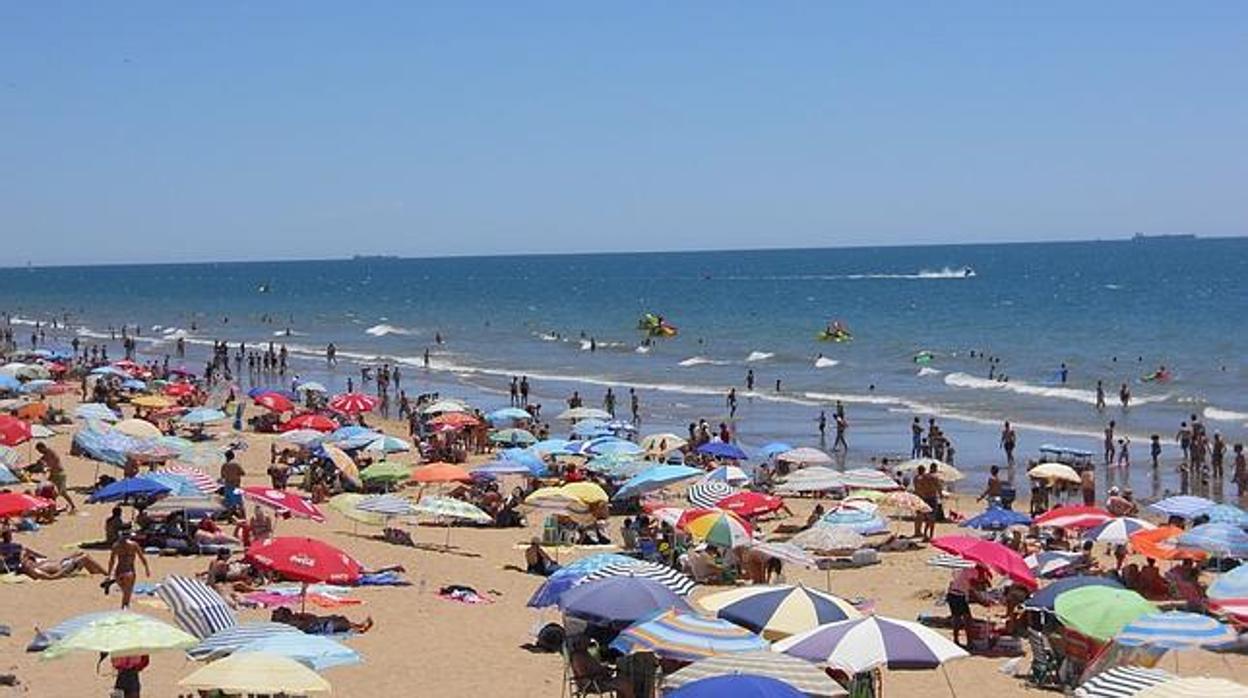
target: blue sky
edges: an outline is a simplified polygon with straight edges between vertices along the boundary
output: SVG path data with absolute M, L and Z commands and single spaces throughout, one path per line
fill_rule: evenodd
M 1115 237 L 1141 230 L 1226 235 L 1248 230 L 1243 188 L 1248 176 L 1248 11 L 1246 3 L 848 3 L 844 2 L 422 3 L 38 3 L 0 6 L 0 216 L 7 264 L 328 257 L 362 253 L 423 255 L 927 243 Z

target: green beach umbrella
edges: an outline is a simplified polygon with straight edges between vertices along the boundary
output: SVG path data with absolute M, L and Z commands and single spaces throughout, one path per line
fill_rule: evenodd
M 488 438 L 495 443 L 523 445 L 527 446 L 536 443 L 538 440 L 533 434 L 526 430 L 517 428 L 509 428 L 495 431 L 490 434 Z
M 144 615 L 123 611 L 97 619 L 54 643 L 40 655 L 42 659 L 55 659 L 74 652 L 106 653 L 115 656 L 130 656 L 148 654 L 163 650 L 186 649 L 198 644 L 199 639 L 171 625 Z
M 396 462 L 380 461 L 360 471 L 360 478 L 365 482 L 395 482 L 404 481 L 411 477 L 411 466 Z
M 1084 586 L 1058 595 L 1055 604 L 1055 612 L 1061 622 L 1073 629 L 1096 640 L 1107 641 L 1119 634 L 1124 627 L 1146 614 L 1158 613 L 1157 607 L 1135 592 L 1126 589 L 1102 586 Z
M 342 493 L 332 497 L 328 503 L 329 507 L 355 522 L 376 526 L 384 526 L 387 520 L 387 516 L 377 513 L 364 511 L 357 508 L 358 503 L 373 496 L 360 493 Z

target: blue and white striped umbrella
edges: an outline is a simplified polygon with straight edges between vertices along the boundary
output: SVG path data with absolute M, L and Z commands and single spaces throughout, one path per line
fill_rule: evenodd
M 702 480 L 706 482 L 716 481 L 725 483 L 736 486 L 743 485 L 750 482 L 751 478 L 747 473 L 738 466 L 730 465 L 721 465 L 705 475 Z
M 371 496 L 359 501 L 355 506 L 357 510 L 389 516 L 413 516 L 419 512 L 410 500 L 393 494 L 380 494 L 382 495 Z
M 204 494 L 194 482 L 187 478 L 165 472 L 152 472 L 144 475 L 145 479 L 156 482 L 169 488 L 171 497 L 200 497 Z
M 1100 673 L 1082 684 L 1073 694 L 1078 698 L 1132 698 L 1151 686 L 1175 680 L 1176 676 L 1166 671 L 1135 666 L 1119 666 Z
M 255 641 L 276 635 L 293 633 L 303 635 L 302 631 L 288 624 L 272 622 L 253 622 L 239 624 L 212 634 L 186 652 L 190 657 L 197 660 L 203 660 L 225 656 Z
M 530 607 L 541 608 L 556 604 L 562 593 L 580 583 L 584 577 L 593 572 L 617 564 L 627 565 L 637 562 L 636 559 L 617 553 L 601 553 L 588 556 L 567 564 L 549 576 L 535 592 L 526 604 Z
M 401 438 L 385 435 L 383 435 L 368 442 L 364 447 L 364 451 L 375 452 L 390 453 L 405 452 L 411 450 L 411 444 Z
M 106 422 L 115 422 L 119 420 L 119 416 L 106 405 L 101 403 L 84 403 L 76 406 L 73 413 L 75 418 L 87 420 L 88 419 L 98 420 Z
M 1217 557 L 1248 558 L 1248 533 L 1236 525 L 1223 523 L 1210 523 L 1197 526 L 1180 535 L 1175 541 L 1176 547 L 1203 550 Z
M 1148 646 L 1169 649 L 1181 649 L 1205 646 L 1213 646 L 1234 642 L 1238 636 L 1233 628 L 1209 616 L 1188 612 L 1174 611 L 1145 614 L 1127 624 L 1114 638 L 1117 643 L 1128 646 Z
M 1242 565 L 1232 570 L 1218 575 L 1210 585 L 1207 592 L 1208 597 L 1212 599 L 1248 599 L 1248 565 Z
M 193 578 L 174 575 L 169 575 L 156 590 L 156 595 L 166 603 L 180 627 L 201 640 L 223 630 L 235 627 L 238 623 L 233 611 L 221 595 L 203 582 Z
M 648 651 L 663 659 L 688 662 L 716 655 L 768 649 L 769 643 L 757 634 L 727 621 L 672 609 L 649 619 L 640 621 L 622 631 L 611 644 L 612 649 L 627 654 L 639 651 Z
M 361 663 L 362 659 L 356 651 L 338 641 L 327 637 L 302 633 L 281 633 L 257 639 L 237 649 L 236 653 L 262 652 L 287 657 L 301 663 L 318 672 L 334 667 Z
M 577 584 L 610 577 L 623 576 L 634 576 L 646 578 L 664 585 L 679 596 L 688 596 L 696 587 L 696 583 L 693 579 L 681 572 L 669 566 L 638 560 L 628 563 L 617 563 L 609 564 L 591 572 L 580 579 Z
M 1206 511 L 1204 514 L 1208 519 L 1210 523 L 1223 523 L 1235 525 L 1241 527 L 1248 527 L 1248 512 L 1234 505 L 1228 504 L 1218 504 Z
M 1124 544 L 1128 542 L 1130 535 L 1142 530 L 1150 530 L 1157 527 L 1153 524 L 1141 519 L 1127 517 L 1118 517 L 1107 521 L 1088 531 L 1083 536 L 1084 540 L 1101 543 Z
M 1191 519 L 1203 513 L 1215 505 L 1212 501 L 1202 497 L 1187 495 L 1176 495 L 1161 500 L 1153 504 L 1148 508 L 1167 516 L 1176 516 L 1186 519 Z

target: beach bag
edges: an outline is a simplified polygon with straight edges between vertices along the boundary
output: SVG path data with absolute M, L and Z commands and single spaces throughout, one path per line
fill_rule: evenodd
M 544 651 L 553 653 L 560 651 L 565 640 L 565 632 L 562 626 L 556 623 L 549 623 L 541 628 L 537 635 L 536 646 Z

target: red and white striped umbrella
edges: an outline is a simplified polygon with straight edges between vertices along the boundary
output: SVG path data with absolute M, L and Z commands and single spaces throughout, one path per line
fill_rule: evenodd
M 329 407 L 340 413 L 354 415 L 372 411 L 380 402 L 378 398 L 361 393 L 345 393 L 334 396 L 329 402 Z
M 164 473 L 179 477 L 189 481 L 201 492 L 205 494 L 213 494 L 219 487 L 218 483 L 210 476 L 200 469 L 188 466 L 176 464 L 172 464 L 158 471 Z
M 304 518 L 308 518 L 321 523 L 326 519 L 317 506 L 294 492 L 286 490 L 278 490 L 261 486 L 243 487 L 243 495 L 252 500 L 275 509 L 288 512 L 292 515 Z

